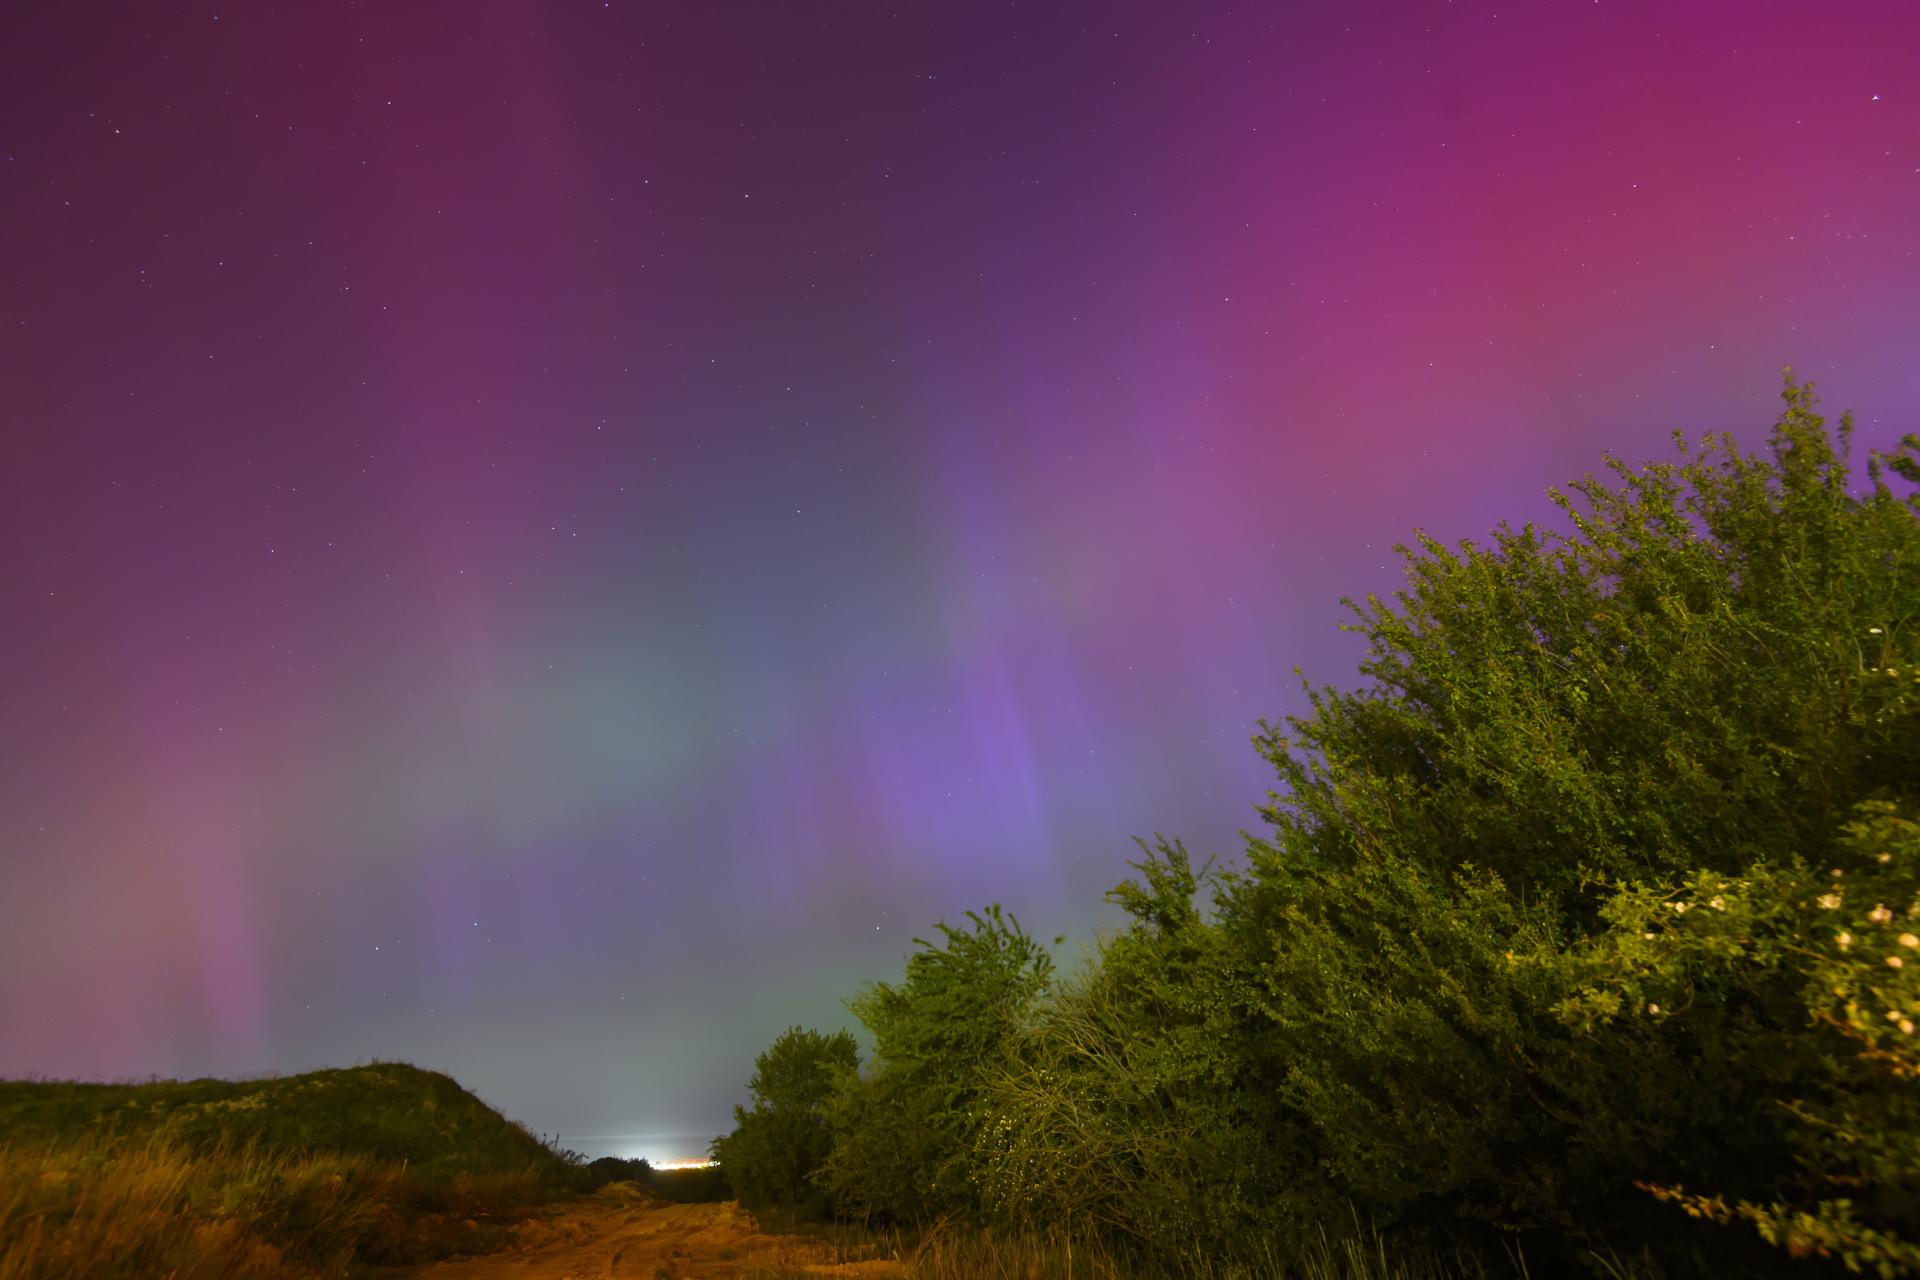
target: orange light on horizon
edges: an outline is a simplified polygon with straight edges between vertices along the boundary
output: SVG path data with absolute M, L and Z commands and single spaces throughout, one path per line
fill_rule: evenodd
M 693 1160 L 680 1160 L 653 1162 L 652 1167 L 657 1170 L 666 1171 L 673 1171 L 708 1168 L 717 1166 L 718 1162 L 712 1158 Z

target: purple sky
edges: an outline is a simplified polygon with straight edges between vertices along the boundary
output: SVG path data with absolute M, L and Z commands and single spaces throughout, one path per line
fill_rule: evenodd
M 1620 456 L 1664 456 L 1671 428 L 1762 438 L 1789 362 L 1883 447 L 1920 420 L 1920 12 L 1912 4 L 1602 3 L 1219 5 L 517 4 L 8 6 L 0 31 L 0 1072 L 107 1077 L 286 1070 L 396 1056 L 447 1070 L 529 1125 L 595 1151 L 688 1156 L 724 1125 L 757 1051 L 790 1022 L 837 1027 L 861 978 L 894 976 L 915 932 L 997 899 L 1039 931 L 1091 938 L 1137 833 L 1231 856 L 1268 779 L 1247 741 L 1257 719 L 1302 709 L 1293 665 L 1321 683 L 1354 679 L 1336 597 L 1399 585 L 1389 547 L 1421 527 L 1450 540 L 1546 512 L 1542 490 Z

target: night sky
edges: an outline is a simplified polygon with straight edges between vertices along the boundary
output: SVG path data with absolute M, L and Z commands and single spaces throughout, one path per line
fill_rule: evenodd
M 1118 918 L 1099 898 L 1156 830 L 1231 857 L 1271 776 L 1248 744 L 1257 720 L 1304 709 L 1296 677 L 1351 685 L 1358 650 L 1336 598 L 1400 585 L 1392 544 L 1421 527 L 1449 541 L 1550 511 L 1541 491 L 1620 456 L 1666 457 L 1674 427 L 1762 441 L 1789 363 L 1880 447 L 1920 425 L 1920 9 L 1899 3 L 1018 4 L 476 3 L 9 4 L 0 18 L 0 1073 L 111 1078 L 307 1069 L 386 1056 L 446 1070 L 518 1119 L 592 1153 L 693 1156 L 727 1123 L 757 1051 L 792 1022 L 837 1028 L 859 980 L 895 976 L 915 934 L 995 899 L 1073 949 Z

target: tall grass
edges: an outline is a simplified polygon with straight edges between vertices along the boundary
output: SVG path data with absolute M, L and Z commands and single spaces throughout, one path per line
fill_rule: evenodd
M 293 1160 L 268 1158 L 252 1148 L 227 1147 L 196 1153 L 166 1138 L 130 1142 L 84 1141 L 0 1150 L 0 1280 L 48 1280 L 78 1276 L 244 1277 L 340 1274 L 404 1190 L 404 1170 L 368 1157 L 318 1154 Z
M 427 1182 L 402 1163 L 359 1154 L 322 1151 L 290 1156 L 250 1144 L 224 1144 L 200 1151 L 163 1136 L 132 1139 L 91 1136 L 39 1146 L 0 1148 L 0 1280 L 66 1280 L 71 1277 L 336 1276 L 498 1247 L 527 1207 L 553 1196 L 541 1171 L 457 1176 L 445 1182 Z
M 901 1263 L 906 1280 L 1531 1280 L 1534 1275 L 1521 1248 L 1514 1247 L 1492 1256 L 1469 1249 L 1435 1249 L 1391 1243 L 1376 1231 L 1359 1228 L 1348 1234 L 1323 1233 L 1302 1251 L 1283 1253 L 1271 1246 L 1253 1248 L 1248 1255 L 1229 1260 L 1198 1252 L 1176 1259 L 1137 1257 L 1093 1239 L 961 1227 L 928 1231 L 916 1237 L 880 1232 L 850 1240 L 836 1252 L 836 1262 L 888 1257 Z M 1647 1259 L 1610 1253 L 1585 1255 L 1583 1273 L 1615 1280 L 1656 1280 L 1663 1273 Z
M 1257 1247 L 1233 1261 L 1197 1252 L 1177 1259 L 1131 1251 L 1096 1237 L 1023 1230 L 998 1230 L 955 1221 L 916 1231 L 864 1228 L 857 1224 L 809 1222 L 764 1213 L 753 1215 L 760 1231 L 798 1233 L 824 1247 L 821 1262 L 844 1265 L 883 1260 L 897 1264 L 905 1280 L 1532 1280 L 1524 1253 L 1516 1248 L 1492 1257 L 1469 1249 L 1435 1249 L 1390 1242 L 1379 1233 L 1355 1224 L 1346 1235 L 1325 1231 L 1302 1251 L 1283 1253 L 1273 1246 Z M 1610 1280 L 1646 1280 L 1652 1274 L 1620 1259 L 1591 1259 Z M 754 1280 L 800 1280 L 805 1270 L 775 1268 L 745 1273 Z
M 1384 1239 L 1372 1232 L 1338 1237 L 1326 1234 L 1302 1252 L 1283 1255 L 1275 1251 L 1256 1249 L 1251 1257 L 1230 1262 L 1198 1253 L 1175 1262 L 1138 1258 L 1118 1251 L 1095 1238 L 1076 1239 L 1032 1233 L 964 1230 L 930 1232 L 898 1253 L 912 1280 L 1149 1280 L 1380 1280 L 1493 1280 L 1494 1276 L 1528 1280 L 1524 1259 L 1516 1255 L 1509 1265 L 1493 1271 L 1479 1255 L 1389 1250 Z

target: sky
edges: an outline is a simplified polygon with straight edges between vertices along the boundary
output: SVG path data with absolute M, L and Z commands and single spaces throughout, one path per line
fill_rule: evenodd
M 0 12 L 0 1074 L 108 1079 L 299 1070 L 395 1057 L 449 1072 L 515 1118 L 584 1152 L 686 1158 L 727 1127 L 757 1052 L 790 1024 L 838 1028 L 861 981 L 897 977 L 915 936 L 995 900 L 1072 957 L 1119 917 L 1101 898 L 1156 831 L 1231 860 L 1273 778 L 1249 744 L 1258 722 L 1306 709 L 1298 677 L 1351 688 L 1360 650 L 1337 599 L 1401 585 L 1394 545 L 1421 529 L 1450 541 L 1551 513 L 1543 491 L 1619 457 L 1668 457 L 1673 428 L 1763 442 L 1789 363 L 1878 448 L 1920 425 L 1920 19 L 1912 2 L 1097 4 L 603 3 L 232 4 L 22 4 Z

